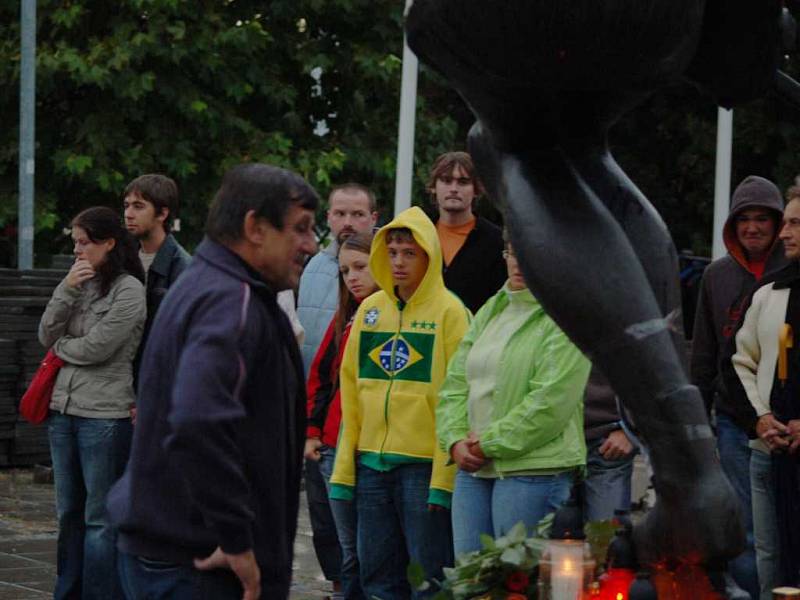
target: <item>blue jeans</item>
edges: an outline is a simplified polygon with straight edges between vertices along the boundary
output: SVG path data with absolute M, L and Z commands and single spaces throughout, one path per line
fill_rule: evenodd
M 357 513 L 355 503 L 333 499 L 328 501 L 335 525 L 341 550 L 341 566 L 340 570 L 341 592 L 346 600 L 363 600 L 365 597 L 360 585 L 359 566 L 357 551 Z M 319 470 L 325 481 L 327 491 L 330 493 L 330 481 L 335 461 L 336 449 L 328 446 L 322 446 L 320 450 L 321 458 L 318 464 Z
M 631 502 L 631 484 L 635 451 L 626 457 L 614 460 L 605 459 L 598 450 L 606 438 L 602 437 L 587 443 L 587 470 L 584 485 L 585 494 L 584 501 L 584 520 L 589 521 L 605 520 L 613 518 L 615 510 L 629 510 Z
M 305 489 L 307 498 L 310 521 L 313 535 L 312 539 L 316 557 L 326 580 L 334 582 L 340 582 L 341 560 L 341 551 L 336 529 L 328 498 L 327 484 L 321 472 L 321 464 L 312 460 L 305 460 Z
M 751 455 L 747 434 L 740 428 L 726 414 L 716 413 L 717 444 L 721 465 L 739 500 L 746 533 L 746 548 L 742 554 L 730 561 L 729 566 L 732 575 L 737 584 L 755 599 L 759 597 L 759 584 L 753 533 L 753 515 L 751 497 L 750 467 Z
M 362 588 L 368 598 L 376 597 L 382 600 L 394 600 L 430 597 L 438 591 L 435 586 L 423 592 L 411 591 L 407 578 L 406 569 L 410 561 L 421 565 L 428 580 L 434 578 L 441 580 L 443 576 L 442 568 L 454 564 L 449 510 L 428 511 L 427 502 L 432 467 L 429 463 L 400 465 L 389 472 L 377 471 L 359 464 L 357 470 L 356 499 L 358 526 L 358 551 Z
M 144 558 L 120 552 L 118 559 L 118 570 L 125 598 L 131 600 L 238 600 L 242 598 L 243 589 L 236 575 L 231 571 L 220 569 L 209 571 L 199 571 L 188 565 L 182 565 Z
M 772 477 L 771 455 L 753 449 L 750 460 L 750 477 L 752 496 L 752 509 L 754 542 L 759 583 L 760 587 L 760 600 L 772 600 L 771 590 L 777 585 L 778 553 L 778 536 L 774 487 Z
M 502 478 L 480 478 L 460 470 L 457 474 L 453 498 L 452 515 L 454 548 L 456 557 L 481 548 L 480 535 L 485 533 L 494 537 L 504 535 L 518 522 L 523 521 L 531 534 L 543 517 L 559 508 L 569 497 L 573 479 L 573 472 L 564 472 L 553 475 L 533 476 L 517 476 Z
M 67 598 L 98 599 L 121 598 L 121 592 L 116 572 L 115 534 L 109 523 L 105 506 L 106 496 L 113 483 L 122 475 L 130 452 L 132 429 L 130 419 L 98 419 L 78 417 L 51 412 L 48 427 L 49 440 L 54 472 L 58 526 L 57 559 L 57 579 L 54 595 L 56 600 Z

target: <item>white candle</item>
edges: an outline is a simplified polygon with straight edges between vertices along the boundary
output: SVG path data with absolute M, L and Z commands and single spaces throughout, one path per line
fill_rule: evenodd
M 551 591 L 550 600 L 580 600 L 582 595 L 583 573 L 583 556 L 584 552 L 582 543 L 575 544 L 553 544 L 551 551 L 551 557 L 553 568 L 551 579 Z

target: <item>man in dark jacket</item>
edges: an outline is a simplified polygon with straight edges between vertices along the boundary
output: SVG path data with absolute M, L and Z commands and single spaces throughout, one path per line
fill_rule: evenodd
M 445 286 L 457 295 L 474 314 L 492 296 L 498 291 L 505 281 L 507 275 L 505 263 L 502 257 L 504 246 L 501 230 L 489 221 L 473 214 L 474 201 L 483 191 L 470 155 L 464 152 L 448 152 L 438 157 L 431 170 L 427 186 L 438 210 L 438 217 L 435 221 L 443 256 L 443 274 Z
M 109 493 L 108 510 L 119 532 L 119 570 L 127 598 L 136 598 L 286 598 L 289 591 L 305 428 L 305 400 L 302 363 L 290 323 L 276 302 L 276 292 L 297 286 L 306 256 L 316 251 L 312 225 L 319 197 L 302 178 L 285 170 L 257 163 L 234 167 L 225 176 L 208 214 L 206 235 L 185 275 L 175 284 L 159 310 L 143 359 L 138 397 L 138 418 L 131 455 L 125 474 Z
M 140 256 L 146 276 L 147 317 L 141 343 L 134 364 L 134 382 L 138 385 L 138 372 L 144 347 L 157 310 L 168 289 L 188 265 L 191 257 L 176 240 L 171 232 L 178 205 L 178 189 L 176 183 L 169 177 L 159 174 L 146 174 L 138 177 L 128 184 L 123 193 L 124 214 L 126 227 L 140 242 Z
M 628 437 L 622 426 L 616 396 L 607 379 L 598 368 L 593 367 L 588 380 L 584 396 L 584 432 L 587 450 L 584 503 L 584 520 L 591 521 L 611 519 L 617 510 L 630 511 L 633 464 L 637 448 Z
M 753 530 L 749 473 L 750 455 L 747 432 L 737 425 L 741 408 L 738 403 L 732 401 L 722 382 L 720 363 L 726 345 L 733 334 L 751 293 L 761 278 L 787 264 L 777 235 L 783 212 L 783 203 L 780 191 L 772 182 L 758 176 L 748 176 L 735 190 L 732 198 L 730 214 L 724 226 L 723 237 L 729 255 L 713 261 L 705 270 L 701 284 L 694 327 L 691 358 L 691 377 L 702 393 L 709 411 L 713 407 L 716 417 L 717 441 L 722 467 L 740 499 L 748 533 L 748 550 L 730 564 L 732 574 L 737 583 L 754 597 L 759 595 L 752 535 Z

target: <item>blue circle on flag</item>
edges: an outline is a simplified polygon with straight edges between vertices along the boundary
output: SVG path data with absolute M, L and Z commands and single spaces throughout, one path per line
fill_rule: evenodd
M 382 367 L 389 372 L 393 372 L 401 370 L 408 364 L 410 357 L 409 347 L 403 339 L 395 340 L 389 340 L 382 348 L 379 356 Z M 394 364 L 392 364 L 392 360 L 393 344 L 394 346 Z

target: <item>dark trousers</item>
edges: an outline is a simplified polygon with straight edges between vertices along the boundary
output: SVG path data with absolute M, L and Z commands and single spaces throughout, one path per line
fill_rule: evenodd
M 171 563 L 134 556 L 120 551 L 118 557 L 118 572 L 126 600 L 241 600 L 243 593 L 243 589 L 236 575 L 231 571 L 219 569 L 210 571 L 199 571 L 191 566 Z
M 319 463 L 307 459 L 305 463 L 305 487 L 313 536 L 313 544 L 316 556 L 325 577 L 328 581 L 336 582 L 340 581 L 341 560 L 341 551 L 337 535 L 336 527 L 330 507 L 325 482 L 319 469 Z

